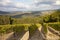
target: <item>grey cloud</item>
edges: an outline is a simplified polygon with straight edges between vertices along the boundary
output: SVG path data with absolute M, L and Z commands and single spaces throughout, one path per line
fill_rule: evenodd
M 3 5 L 3 1 L 6 1 L 4 0 L 0 0 L 0 7 L 1 9 L 0 10 L 3 10 L 10 11 L 8 10 L 13 11 L 13 9 L 19 10 L 23 10 L 21 11 L 26 10 L 41 10 L 52 9 L 56 9 L 60 8 L 60 6 L 58 5 L 52 5 L 58 0 L 43 0 L 39 1 L 41 0 L 35 0 L 39 2 L 33 3 L 33 6 L 32 4 L 30 5 L 31 7 L 27 9 L 25 8 L 27 7 L 21 7 L 23 6 L 19 7 L 16 7 L 16 3 L 14 2 L 8 2 L 7 5 Z M 2 3 L 1 4 L 1 2 L 2 2 Z

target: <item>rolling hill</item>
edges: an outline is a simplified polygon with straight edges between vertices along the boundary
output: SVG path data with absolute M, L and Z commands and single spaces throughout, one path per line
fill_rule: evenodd
M 8 12 L 0 11 L 0 15 L 8 15 L 14 18 L 19 18 L 25 16 L 23 17 L 30 16 L 39 16 L 43 15 L 50 14 L 56 11 L 57 10 L 45 10 L 43 11 L 34 11 L 24 12 L 20 11 L 12 12 Z

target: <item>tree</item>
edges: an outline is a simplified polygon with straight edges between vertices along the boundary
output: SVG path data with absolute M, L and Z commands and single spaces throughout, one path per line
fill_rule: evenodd
M 4 15 L 0 15 L 0 25 L 3 25 L 10 24 L 10 18 L 9 20 L 10 16 Z

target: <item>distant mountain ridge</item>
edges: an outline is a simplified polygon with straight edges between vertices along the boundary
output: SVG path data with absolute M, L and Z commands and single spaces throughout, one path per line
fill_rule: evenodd
M 57 10 L 45 10 L 43 11 L 34 11 L 24 12 L 20 11 L 19 13 L 19 11 L 15 12 L 8 12 L 0 11 L 0 15 L 7 15 L 11 16 L 15 18 L 18 18 L 24 16 L 38 16 L 47 14 L 52 13 Z M 60 10 L 59 8 L 58 10 Z
M 9 12 L 0 11 L 0 15 L 10 14 L 9 13 Z

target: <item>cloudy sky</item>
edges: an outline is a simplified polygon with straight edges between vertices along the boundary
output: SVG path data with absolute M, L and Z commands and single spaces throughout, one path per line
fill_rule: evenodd
M 60 0 L 0 0 L 0 11 L 33 11 L 46 10 L 59 9 L 60 9 Z

